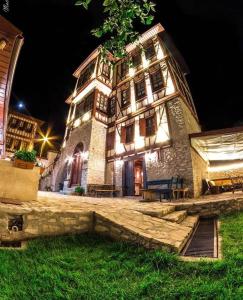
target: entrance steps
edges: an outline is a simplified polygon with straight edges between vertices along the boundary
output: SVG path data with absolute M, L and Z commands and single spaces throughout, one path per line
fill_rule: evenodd
M 165 215 L 161 218 L 167 221 L 173 222 L 176 223 L 180 223 L 186 218 L 187 214 L 188 213 L 185 210 L 181 211 L 175 211 L 171 213 Z

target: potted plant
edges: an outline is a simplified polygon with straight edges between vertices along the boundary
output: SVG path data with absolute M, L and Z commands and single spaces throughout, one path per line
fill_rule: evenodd
M 36 161 L 36 152 L 35 150 L 29 151 L 23 150 L 19 150 L 15 152 L 14 157 L 14 167 L 16 167 L 26 169 L 33 169 Z
M 84 188 L 80 186 L 77 186 L 75 189 L 75 194 L 81 196 L 83 196 L 85 192 Z

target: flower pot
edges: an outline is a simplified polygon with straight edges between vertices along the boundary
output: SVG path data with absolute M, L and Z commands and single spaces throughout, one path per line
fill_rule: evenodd
M 14 167 L 25 169 L 33 169 L 35 164 L 34 162 L 22 161 L 24 160 L 16 159 L 15 157 L 13 164 Z

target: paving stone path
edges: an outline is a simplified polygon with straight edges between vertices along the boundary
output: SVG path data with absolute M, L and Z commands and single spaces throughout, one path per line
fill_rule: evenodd
M 210 197 L 201 199 L 192 199 L 185 201 L 168 203 L 152 202 L 148 203 L 140 202 L 134 198 L 97 198 L 73 196 L 47 192 L 39 192 L 37 201 L 22 202 L 21 205 L 7 204 L 0 201 L 0 240 L 21 240 L 33 238 L 41 236 L 58 235 L 72 233 L 81 233 L 93 231 L 99 234 L 110 236 L 114 239 L 126 241 L 142 245 L 147 248 L 160 249 L 166 249 L 170 251 L 179 252 L 182 250 L 198 222 L 198 214 L 203 215 L 213 213 L 218 213 L 228 211 L 236 211 L 243 208 L 242 193 L 232 197 L 232 194 L 214 198 Z M 6 229 L 8 226 L 9 216 L 22 215 L 24 222 L 22 231 L 16 232 Z

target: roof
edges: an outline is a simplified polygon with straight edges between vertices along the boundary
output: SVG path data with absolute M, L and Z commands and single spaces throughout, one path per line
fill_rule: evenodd
M 0 14 L 0 31 L 7 33 L 11 35 L 17 36 L 18 35 L 22 35 L 22 31 L 20 30 L 16 27 L 10 22 L 2 16 Z
M 207 161 L 226 161 L 239 160 L 243 159 L 243 126 L 235 127 L 215 130 L 202 132 L 193 134 L 190 135 L 191 143 L 192 147 Z
M 11 107 L 9 110 L 9 114 L 11 114 L 25 118 L 33 121 L 37 123 L 38 123 L 39 126 L 42 126 L 45 122 L 45 121 L 35 118 L 29 115 L 24 114 L 12 109 Z

